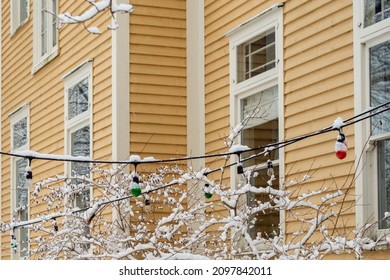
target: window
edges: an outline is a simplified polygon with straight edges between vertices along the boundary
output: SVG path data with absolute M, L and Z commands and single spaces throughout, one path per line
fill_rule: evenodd
M 244 81 L 261 74 L 275 67 L 275 29 L 273 28 L 268 30 L 251 40 L 242 44 L 237 47 L 238 69 L 237 76 L 238 82 Z
M 355 86 L 355 112 L 362 112 L 370 108 L 389 102 L 390 76 L 390 37 L 388 33 L 390 26 L 390 1 L 384 0 L 359 1 L 354 0 L 354 13 L 358 22 L 363 23 L 354 25 L 355 40 L 354 45 L 354 53 L 356 57 L 354 78 Z M 377 230 L 372 233 L 378 237 L 390 232 L 390 219 L 383 220 L 384 212 L 390 212 L 390 113 L 386 112 L 373 117 L 368 121 L 355 124 L 355 144 L 357 153 L 362 153 L 363 161 L 356 172 L 357 176 L 356 193 L 358 199 L 357 208 L 357 222 L 358 226 L 379 221 Z
M 11 161 L 11 197 L 11 210 L 13 217 L 16 221 L 25 221 L 29 219 L 29 187 L 26 182 L 26 168 L 28 165 L 28 160 L 23 158 L 12 158 Z M 28 149 L 28 129 L 29 125 L 28 114 L 28 106 L 25 105 L 11 115 L 11 149 L 13 152 Z M 18 245 L 12 255 L 14 259 L 24 258 L 27 253 L 29 241 L 29 231 L 25 228 L 16 228 L 14 234 L 14 236 Z
M 374 24 L 390 17 L 390 0 L 365 0 L 364 3 L 364 26 L 366 27 Z
M 90 62 L 87 62 L 68 75 L 64 78 L 65 85 L 66 125 L 66 139 L 67 137 L 66 153 L 75 156 L 91 157 L 91 125 L 90 116 L 91 112 L 90 107 L 92 92 L 92 67 Z M 68 175 L 76 175 L 90 177 L 90 171 L 89 164 L 77 162 L 67 163 L 66 169 Z M 81 191 L 74 198 L 76 207 L 83 208 L 90 206 L 91 191 L 89 188 Z M 83 179 L 75 179 L 72 183 L 82 186 L 83 184 Z
M 241 134 L 240 144 L 252 147 L 273 143 L 283 138 L 282 120 L 283 112 L 281 104 L 283 94 L 282 69 L 282 29 L 278 27 L 282 25 L 282 12 L 281 5 L 275 5 L 234 29 L 227 34 L 230 40 L 231 116 L 231 123 L 236 124 L 242 121 L 256 110 L 259 111 L 258 117 L 249 120 Z M 279 150 L 271 153 L 268 161 L 261 157 L 257 157 L 243 163 L 243 168 L 257 174 L 251 180 L 251 185 L 259 187 L 267 187 L 270 180 L 269 170 L 272 169 L 274 178 L 272 184 L 274 188 L 279 188 L 279 174 L 283 173 L 282 159 L 283 155 Z M 268 237 L 278 234 L 281 216 L 279 211 L 269 211 L 252 217 L 252 226 L 248 230 L 252 238 L 259 236 Z M 269 194 L 259 195 L 249 192 L 246 197 L 248 206 L 256 206 L 259 200 L 264 203 L 270 201 Z M 238 181 L 237 175 L 232 175 L 232 182 Z M 245 156 L 250 156 L 250 153 L 245 153 Z M 235 170 L 232 174 L 236 174 Z
M 378 208 L 378 218 L 383 217 L 385 212 L 390 212 L 390 123 L 390 113 L 388 111 L 375 116 L 371 119 L 370 126 L 370 142 L 375 147 L 374 154 L 376 164 L 376 177 Z M 370 88 L 369 92 L 370 106 L 375 107 L 385 103 L 389 101 L 390 77 L 390 41 L 385 41 L 369 48 L 369 77 Z M 390 229 L 390 218 L 379 223 L 378 229 Z
M 34 61 L 33 72 L 37 71 L 50 61 L 57 55 L 58 43 L 57 25 L 56 16 L 58 12 L 58 7 L 57 0 L 35 0 L 34 3 Z
M 255 118 L 248 122 L 247 126 L 243 130 L 241 136 L 241 144 L 251 147 L 257 147 L 268 144 L 277 142 L 279 138 L 278 98 L 278 85 L 272 87 L 251 95 L 247 97 L 240 99 L 240 110 L 241 120 L 250 115 L 255 109 L 259 109 L 259 115 L 262 118 Z M 251 183 L 253 186 L 264 187 L 269 185 L 270 176 L 274 175 L 276 179 L 272 183 L 272 187 L 277 188 L 279 184 L 278 180 L 279 176 L 279 150 L 270 154 L 269 161 L 264 162 L 264 157 L 255 157 L 254 159 L 244 162 L 243 167 L 259 174 L 253 178 Z M 253 239 L 258 235 L 269 237 L 278 233 L 280 220 L 279 211 L 267 211 L 254 217 L 254 226 L 249 231 Z M 269 200 L 269 195 L 259 195 L 248 193 L 247 198 L 249 206 L 255 207 L 258 201 L 264 202 Z M 273 168 L 273 174 L 267 173 L 268 167 Z M 246 157 L 251 154 L 246 153 Z
M 20 28 L 25 22 L 27 22 L 29 15 L 29 1 L 27 0 L 11 0 L 11 35 L 15 33 L 19 27 Z

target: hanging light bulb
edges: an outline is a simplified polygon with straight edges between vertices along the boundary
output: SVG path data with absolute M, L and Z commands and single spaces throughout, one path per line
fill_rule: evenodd
M 58 224 L 55 217 L 54 219 L 53 217 L 53 221 L 52 224 L 55 232 L 58 232 Z
M 26 171 L 25 175 L 26 179 L 26 183 L 29 189 L 31 190 L 32 188 L 32 182 L 33 176 L 31 166 L 31 161 L 33 160 L 29 159 L 29 163 L 27 167 L 26 166 Z
M 17 245 L 18 247 L 16 239 L 14 234 L 12 234 L 11 237 L 11 242 L 10 246 L 13 251 L 16 251 L 17 249 Z
M 335 147 L 336 157 L 339 159 L 344 159 L 347 155 L 347 139 L 342 131 L 340 129 L 340 134 L 338 135 L 335 143 Z
M 268 158 L 267 165 L 267 174 L 269 177 L 273 177 L 274 175 L 274 171 L 272 161 L 269 159 Z
M 244 169 L 241 163 L 240 162 L 237 166 L 237 174 L 243 174 L 244 173 Z
M 145 199 L 144 206 L 145 212 L 148 214 L 152 212 L 151 210 L 151 206 L 150 202 L 149 197 L 148 195 L 145 195 Z
M 133 196 L 138 197 L 141 193 L 141 189 L 139 184 L 139 180 L 138 176 L 135 176 L 134 175 L 133 180 L 131 187 L 131 192 Z
M 212 196 L 211 189 L 209 184 L 205 184 L 204 186 L 204 190 L 205 194 L 204 194 L 206 199 L 210 199 Z

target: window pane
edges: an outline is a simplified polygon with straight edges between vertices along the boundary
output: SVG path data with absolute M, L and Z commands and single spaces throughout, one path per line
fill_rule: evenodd
M 373 107 L 386 103 L 390 100 L 390 41 L 388 41 L 370 48 L 370 102 Z M 373 134 L 375 135 L 390 131 L 390 112 L 387 111 L 379 115 L 374 116 L 371 120 L 371 129 Z
M 86 126 L 71 134 L 71 152 L 72 156 L 90 156 L 90 126 Z M 71 165 L 72 172 L 78 175 L 82 175 L 89 176 L 90 172 L 89 165 L 88 163 L 76 162 L 72 162 Z M 77 207 L 84 208 L 90 205 L 90 190 L 88 189 L 77 195 L 75 200 Z M 71 183 L 78 184 L 83 184 L 83 180 L 75 180 Z
M 27 144 L 27 117 L 25 117 L 20 120 L 13 125 L 13 149 L 17 149 Z
M 239 83 L 245 80 L 263 73 L 276 67 L 275 32 L 274 28 L 265 32 L 251 40 L 245 43 L 238 46 L 237 51 L 237 59 L 238 57 L 237 66 L 238 76 L 237 78 Z
M 378 205 L 379 219 L 383 217 L 385 212 L 390 212 L 390 140 L 385 140 L 383 141 L 379 141 L 378 144 L 377 157 L 378 155 Z M 380 229 L 390 228 L 390 218 L 385 219 L 387 220 L 382 221 L 379 225 Z
M 252 216 L 251 219 L 253 223 L 249 228 L 249 233 L 253 239 L 254 238 L 259 235 L 265 238 L 268 237 L 272 237 L 279 233 L 279 228 L 280 216 L 278 210 L 265 210 L 267 211 L 262 211 Z M 252 208 L 257 206 L 261 203 L 265 203 L 270 201 L 269 194 L 260 194 L 248 193 L 247 198 L 248 202 L 248 206 Z M 251 184 L 257 187 L 267 187 L 268 185 L 267 181 L 271 180 L 267 173 L 267 169 L 262 169 L 257 171 L 259 175 L 255 178 L 253 178 Z M 279 183 L 278 179 L 272 182 L 272 187 L 278 189 Z M 275 178 L 279 178 L 279 170 L 277 166 L 274 167 Z
M 365 0 L 364 3 L 364 27 L 366 27 L 381 21 L 385 19 L 390 17 L 390 0 Z
M 53 15 L 51 15 L 52 19 L 52 45 L 53 47 L 57 45 L 57 26 L 56 17 Z M 56 14 L 57 14 L 57 0 L 52 0 L 52 12 Z
M 249 128 L 243 130 L 242 135 L 242 143 L 247 146 L 253 148 L 277 142 L 278 140 L 278 120 L 273 120 L 260 125 Z M 263 156 L 260 156 L 243 162 L 243 166 L 247 167 L 259 164 L 264 164 L 267 160 L 267 158 Z M 276 151 L 271 154 L 272 159 L 279 159 L 279 153 L 277 149 Z M 257 151 L 245 153 L 245 157 L 248 157 L 257 153 L 262 152 L 262 150 Z
M 26 183 L 26 168 L 29 160 L 25 159 L 21 158 L 21 159 L 16 160 L 16 190 L 16 200 L 17 204 L 16 207 L 20 207 L 28 204 L 29 192 L 29 191 L 28 187 Z
M 247 124 L 247 126 L 252 126 L 266 122 L 270 120 L 278 118 L 278 101 L 277 103 L 278 95 L 278 86 L 273 87 L 265 90 L 252 95 L 241 100 L 241 121 L 247 117 L 253 114 L 254 110 L 258 109 L 260 111 L 256 114 L 256 118 L 251 119 Z
M 88 110 L 88 86 L 89 88 L 88 78 L 86 78 L 80 82 L 72 87 L 68 89 L 68 116 L 69 120 L 78 115 Z
M 46 0 L 41 0 L 41 54 L 42 56 L 46 54 L 47 52 L 47 30 L 46 23 L 47 19 L 46 6 Z
M 245 119 L 247 116 L 251 116 L 254 110 L 258 109 L 259 113 L 256 117 L 249 120 L 246 124 L 241 136 L 241 143 L 251 148 L 255 148 L 261 146 L 277 142 L 279 133 L 278 128 L 278 107 L 277 96 L 278 87 L 276 86 L 261 92 L 250 96 L 241 100 L 241 120 Z M 245 167 L 263 163 L 267 160 L 262 156 L 243 162 Z M 272 159 L 279 159 L 279 153 L 277 150 L 271 154 Z M 245 157 L 261 152 L 260 151 L 251 152 L 245 153 Z
M 19 232 L 20 250 L 20 258 L 24 258 L 27 254 L 28 246 L 28 240 L 29 238 L 28 233 L 28 229 L 26 228 L 20 228 L 16 230 L 20 231 Z M 28 210 L 26 209 L 20 211 L 19 216 L 20 221 L 27 221 L 28 219 Z
M 28 15 L 28 0 L 20 0 L 20 23 L 21 23 L 27 19 Z

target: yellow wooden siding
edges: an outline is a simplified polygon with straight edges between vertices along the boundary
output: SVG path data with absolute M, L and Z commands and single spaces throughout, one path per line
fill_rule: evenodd
M 138 154 L 142 157 L 152 156 L 160 159 L 186 155 L 186 0 L 169 0 L 163 2 L 152 0 L 136 0 L 131 2 L 135 9 L 130 18 L 130 148 L 132 154 Z
M 281 1 L 238 1 L 216 0 L 205 0 L 205 7 L 205 77 L 205 113 L 206 153 L 219 153 L 227 151 L 223 139 L 230 134 L 230 98 L 229 93 L 230 89 L 229 68 L 229 41 L 225 34 L 232 29 L 272 5 Z M 209 159 L 206 164 L 212 168 L 219 167 L 224 164 L 224 160 L 219 160 Z M 209 176 L 217 180 L 221 174 L 216 174 Z M 231 175 L 227 171 L 223 178 L 227 178 Z
M 229 55 L 228 40 L 225 36 L 226 32 L 278 2 L 284 2 L 283 13 L 284 18 L 283 31 L 284 43 L 283 47 L 284 77 L 284 114 L 285 138 L 290 138 L 315 131 L 333 123 L 334 119 L 339 116 L 345 119 L 353 115 L 353 46 L 352 23 L 352 0 L 333 1 L 329 0 L 321 1 L 294 0 L 280 1 L 239 1 L 205 0 L 205 40 L 206 138 L 206 153 L 224 151 L 222 138 L 229 134 L 230 117 L 229 104 Z M 353 127 L 347 127 L 345 131 L 349 140 L 349 151 L 347 159 L 341 161 L 336 158 L 333 150 L 337 132 L 316 137 L 286 147 L 285 160 L 286 181 L 295 178 L 301 179 L 311 169 L 318 169 L 310 182 L 302 186 L 302 191 L 318 188 L 324 185 L 335 188 L 336 184 L 345 191 L 350 184 L 354 169 L 353 162 L 354 158 Z M 348 227 L 354 225 L 354 214 L 343 217 L 343 221 L 349 220 Z M 349 190 L 348 202 L 352 204 L 354 190 Z M 292 224 L 286 227 L 289 234 L 296 225 Z M 223 164 L 221 160 L 213 165 Z
M 92 120 L 94 129 L 93 148 L 94 158 L 111 159 L 111 31 L 106 30 L 106 26 L 110 24 L 111 18 L 109 14 L 105 14 L 87 24 L 99 26 L 104 33 L 99 36 L 91 35 L 80 25 L 65 26 L 59 33 L 59 45 L 58 56 L 33 75 L 31 74 L 33 63 L 33 1 L 30 1 L 30 16 L 27 22 L 10 38 L 10 18 L 9 1 L 2 1 L 2 35 L 3 63 L 2 73 L 3 77 L 2 86 L 2 151 L 10 151 L 10 125 L 9 114 L 24 104 L 29 102 L 30 114 L 30 149 L 41 153 L 58 154 L 64 154 L 64 83 L 60 78 L 88 59 L 93 59 L 93 104 Z M 2 206 L 0 219 L 5 222 L 10 222 L 10 159 L 2 156 Z M 64 163 L 34 160 L 32 164 L 35 182 L 64 172 Z M 81 14 L 89 5 L 81 1 L 59 1 L 59 12 L 69 11 L 73 14 Z M 9 234 L 2 234 L 2 258 L 10 258 L 9 242 Z M 44 208 L 37 206 L 31 206 L 30 217 L 43 212 Z
M 284 51 L 285 137 L 289 138 L 315 131 L 332 124 L 333 120 L 339 116 L 345 119 L 354 115 L 353 106 L 354 102 L 353 85 L 353 66 L 352 1 L 301 1 L 299 6 L 293 1 L 286 1 L 284 9 Z M 324 187 L 329 188 L 329 193 L 339 188 L 347 194 L 344 208 L 352 207 L 341 216 L 337 224 L 338 228 L 347 232 L 355 227 L 355 201 L 353 181 L 355 152 L 353 139 L 354 135 L 353 127 L 346 127 L 345 132 L 349 140 L 349 150 L 348 157 L 342 161 L 336 159 L 334 151 L 334 144 L 337 134 L 336 132 L 312 138 L 287 147 L 285 151 L 285 170 L 291 170 L 291 176 L 287 176 L 287 181 L 293 177 L 300 179 L 307 173 L 314 173 L 313 178 L 299 188 L 300 193 Z M 287 215 L 286 231 L 289 235 L 296 230 L 300 223 L 291 221 Z

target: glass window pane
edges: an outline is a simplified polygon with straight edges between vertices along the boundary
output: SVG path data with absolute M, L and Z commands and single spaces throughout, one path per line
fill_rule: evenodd
M 364 27 L 366 27 L 372 25 L 385 19 L 390 17 L 390 0 L 365 0 L 364 3 Z
M 47 52 L 47 28 L 46 24 L 47 19 L 46 4 L 46 0 L 41 0 L 41 54 L 42 56 L 46 54 Z
M 23 258 L 28 255 L 27 254 L 29 237 L 27 228 L 21 228 L 17 229 L 19 232 L 19 238 L 18 238 L 20 243 L 19 247 L 20 253 L 20 258 Z M 27 221 L 28 219 L 28 210 L 26 209 L 20 211 L 19 216 L 20 221 Z
M 251 116 L 254 110 L 258 109 L 259 111 L 255 118 L 250 119 L 246 124 L 241 135 L 241 143 L 251 148 L 255 148 L 261 146 L 277 142 L 279 133 L 278 126 L 278 87 L 276 86 L 245 98 L 241 99 L 241 121 L 245 119 L 246 117 Z M 252 166 L 263 163 L 266 161 L 264 157 L 256 157 L 256 158 L 243 162 L 244 167 Z M 279 159 L 279 153 L 277 150 L 270 156 L 274 159 Z M 251 152 L 245 153 L 245 157 L 261 152 L 260 151 Z
M 249 228 L 249 233 L 253 239 L 254 238 L 259 235 L 265 238 L 274 236 L 279 233 L 279 228 L 280 216 L 278 210 L 265 210 L 267 211 L 262 211 L 252 216 L 251 219 L 253 223 Z M 248 202 L 248 206 L 252 208 L 257 207 L 261 203 L 265 203 L 270 201 L 269 194 L 260 194 L 248 193 L 247 198 Z M 271 179 L 267 174 L 267 169 L 262 169 L 257 171 L 258 175 L 257 177 L 253 178 L 251 184 L 257 187 L 267 187 L 268 185 L 267 181 Z M 279 183 L 278 179 L 272 182 L 272 187 L 278 189 Z M 279 170 L 277 166 L 274 167 L 275 178 L 279 178 Z
M 24 117 L 13 125 L 13 149 L 17 149 L 27 144 L 27 117 Z
M 85 112 L 88 110 L 89 101 L 88 98 L 88 92 L 89 88 L 88 77 L 87 77 L 80 82 L 68 89 L 68 116 L 69 120 L 76 116 Z
M 272 143 L 278 142 L 278 120 L 273 120 L 260 125 L 245 129 L 242 132 L 242 144 L 252 148 L 254 148 Z M 260 156 L 243 162 L 243 166 L 246 167 L 252 166 L 260 164 L 263 164 L 269 159 L 263 156 Z M 279 159 L 279 151 L 277 150 L 271 154 L 272 159 Z M 259 150 L 257 151 L 249 152 L 245 153 L 245 158 L 263 151 Z
M 258 75 L 272 69 L 276 66 L 275 32 L 274 28 L 261 34 L 250 41 L 240 45 L 237 48 L 237 77 L 239 83 L 245 80 Z
M 28 0 L 20 0 L 20 23 L 21 23 L 27 19 L 28 15 Z
M 278 86 L 273 87 L 265 90 L 252 95 L 241 100 L 241 121 L 247 117 L 253 114 L 254 110 L 258 109 L 259 111 L 256 118 L 251 119 L 247 125 L 248 126 L 252 126 L 263 123 L 278 118 Z
M 56 17 L 53 15 L 51 15 L 52 19 L 52 45 L 54 48 L 57 44 L 57 26 Z M 52 12 L 56 14 L 57 14 L 57 0 L 52 0 Z
M 390 212 L 390 140 L 385 140 L 383 141 L 379 141 L 378 144 L 377 156 L 378 158 L 378 206 L 379 220 L 383 217 L 385 212 Z M 385 219 L 387 220 L 382 221 L 379 225 L 379 229 L 383 229 L 390 228 L 390 218 Z
M 20 207 L 28 204 L 29 196 L 29 191 L 28 187 L 26 183 L 26 168 L 28 164 L 28 160 L 26 159 L 21 158 L 21 159 L 16 160 L 16 200 L 17 204 L 16 207 Z
M 86 126 L 76 131 L 71 134 L 71 156 L 90 156 L 90 126 Z M 88 177 L 90 173 L 89 163 L 76 162 L 72 162 L 71 165 L 72 173 L 79 175 L 84 175 Z M 76 195 L 75 199 L 76 207 L 84 208 L 90 205 L 90 190 L 88 189 L 80 193 L 81 194 Z M 81 180 L 75 180 L 71 183 L 78 184 L 82 184 L 85 183 Z
M 370 48 L 370 105 L 374 107 L 387 102 L 390 100 L 390 41 L 388 41 Z M 373 135 L 375 135 L 390 131 L 390 112 L 387 111 L 379 115 L 374 116 L 371 120 L 371 128 Z

